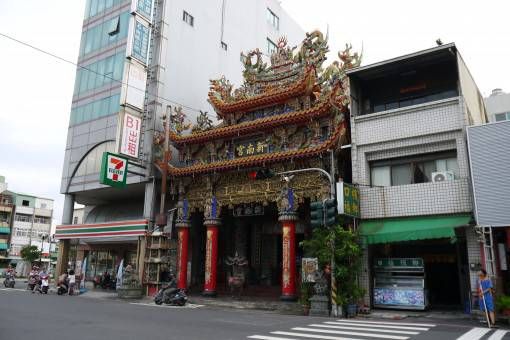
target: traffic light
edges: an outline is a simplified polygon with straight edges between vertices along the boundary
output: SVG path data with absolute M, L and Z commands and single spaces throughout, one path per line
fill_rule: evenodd
M 323 202 L 319 201 L 315 202 L 311 202 L 310 204 L 311 214 L 310 212 L 311 220 L 311 225 L 314 229 L 315 228 L 323 226 L 324 222 L 324 215 Z
M 337 215 L 338 215 L 337 211 L 337 207 L 336 200 L 334 199 L 329 199 L 324 201 L 324 208 L 325 216 L 324 218 L 325 222 L 325 226 L 328 227 L 334 225 L 337 221 Z
M 274 177 L 274 173 L 271 169 L 265 168 L 263 168 L 256 171 L 252 171 L 248 172 L 248 177 L 251 179 L 255 180 L 268 179 Z

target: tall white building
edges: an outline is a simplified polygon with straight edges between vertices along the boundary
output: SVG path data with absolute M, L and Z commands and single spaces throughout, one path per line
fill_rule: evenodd
M 294 20 L 287 14 L 276 0 L 212 0 L 208 1 L 188 0 L 87 0 L 86 5 L 75 86 L 72 102 L 61 187 L 61 193 L 66 195 L 62 223 L 72 224 L 74 202 L 85 205 L 83 224 L 100 223 L 104 226 L 115 222 L 116 240 L 125 244 L 128 249 L 117 254 L 105 243 L 108 258 L 128 257 L 132 247 L 136 248 L 136 235 L 127 233 L 133 225 L 118 226 L 119 221 L 135 222 L 146 226 L 154 221 L 153 207 L 159 186 L 153 179 L 159 175 L 152 167 L 152 147 L 154 132 L 162 128 L 160 116 L 169 110 L 181 106 L 188 122 L 194 123 L 200 111 L 207 111 L 214 120 L 213 110 L 207 101 L 210 79 L 218 79 L 223 75 L 237 86 L 241 83 L 242 73 L 241 52 L 246 52 L 254 46 L 264 46 L 263 53 L 267 55 L 275 48 L 279 37 L 286 36 L 291 47 L 302 40 L 304 32 Z M 142 167 L 130 166 L 137 174 L 128 175 L 126 188 L 122 190 L 99 184 L 101 157 L 105 151 L 123 154 Z M 97 250 L 98 237 L 89 240 L 81 234 L 80 243 L 94 242 Z M 69 240 L 71 233 L 61 237 L 57 227 L 57 238 Z M 135 126 L 128 131 L 127 126 Z

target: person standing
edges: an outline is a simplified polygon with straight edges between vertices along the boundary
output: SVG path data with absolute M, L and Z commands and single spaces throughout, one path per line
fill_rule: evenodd
M 486 269 L 481 269 L 479 273 L 479 298 L 480 296 L 479 302 L 480 308 L 482 312 L 488 312 L 490 324 L 493 326 L 495 325 L 494 298 L 493 300 L 493 287 L 492 283 L 490 279 L 487 275 Z

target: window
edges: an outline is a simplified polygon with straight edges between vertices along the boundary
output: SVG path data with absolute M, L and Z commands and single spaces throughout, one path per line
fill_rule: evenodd
M 272 41 L 268 38 L 267 39 L 267 52 L 270 56 L 271 55 L 276 51 L 277 47 L 277 45 Z
M 183 11 L 183 21 L 187 23 L 191 26 L 194 26 L 194 17 L 190 15 L 190 14 L 185 11 Z
M 20 214 L 16 214 L 15 217 L 15 221 L 24 222 L 31 222 L 32 220 L 32 216 L 30 215 Z
M 27 200 L 22 200 L 22 206 L 24 206 L 28 207 L 29 205 L 29 201 Z
M 119 29 L 120 17 L 116 17 L 111 20 L 110 21 L 108 29 L 108 35 L 112 36 L 118 33 L 119 33 Z
M 222 41 L 221 44 L 221 48 L 225 50 L 226 52 L 228 48 L 227 44 Z
M 495 121 L 501 121 L 510 120 L 510 112 L 506 113 L 503 113 L 495 114 Z
M 279 17 L 272 12 L 268 7 L 267 10 L 267 22 L 277 30 L 279 30 Z
M 423 155 L 419 156 L 373 162 L 370 164 L 371 172 L 371 182 L 372 186 L 393 186 L 432 182 L 432 172 L 449 171 L 454 174 L 454 178 L 458 178 L 459 171 L 455 152 L 446 152 L 444 153 Z
M 73 224 L 78 224 L 78 216 L 75 216 L 73 219 Z
M 47 209 L 47 204 L 45 203 L 41 203 L 41 209 Z

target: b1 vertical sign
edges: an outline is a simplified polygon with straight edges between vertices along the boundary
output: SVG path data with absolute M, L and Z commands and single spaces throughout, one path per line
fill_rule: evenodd
M 141 130 L 141 118 L 125 112 L 124 117 L 121 137 L 120 148 L 120 153 L 128 156 L 134 158 L 138 158 L 139 150 L 139 146 Z
M 128 165 L 128 159 L 112 153 L 106 152 L 103 153 L 101 169 L 100 178 L 100 183 L 109 186 L 122 188 L 126 186 L 127 171 Z

